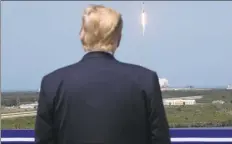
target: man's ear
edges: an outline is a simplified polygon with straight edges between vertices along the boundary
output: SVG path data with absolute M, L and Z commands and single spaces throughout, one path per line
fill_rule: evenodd
M 79 35 L 81 42 L 84 38 L 84 31 L 85 30 L 81 29 Z
M 121 46 L 120 45 L 122 35 L 121 33 L 118 39 L 117 47 Z

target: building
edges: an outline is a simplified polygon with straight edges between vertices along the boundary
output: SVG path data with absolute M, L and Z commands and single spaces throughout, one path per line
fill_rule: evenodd
M 168 81 L 167 79 L 163 78 L 159 78 L 159 83 L 161 88 L 167 88 L 169 86 Z
M 211 104 L 224 104 L 225 102 L 221 100 L 216 100 L 211 102 L 213 103 Z
M 232 85 L 228 85 L 227 88 L 228 90 L 232 90 Z
M 23 104 L 19 106 L 19 108 L 24 109 L 37 109 L 38 105 L 38 103 L 33 103 L 29 104 Z
M 164 99 L 163 102 L 164 105 L 195 105 L 196 103 L 196 101 L 195 100 L 191 100 L 190 98 L 190 100 L 176 99 Z

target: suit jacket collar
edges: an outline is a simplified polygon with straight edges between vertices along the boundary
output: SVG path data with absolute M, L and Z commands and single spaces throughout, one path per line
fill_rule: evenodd
M 107 52 L 103 52 L 97 51 L 95 52 L 89 52 L 83 56 L 82 60 L 84 60 L 92 58 L 98 58 L 111 59 L 115 59 L 113 55 L 113 54 Z

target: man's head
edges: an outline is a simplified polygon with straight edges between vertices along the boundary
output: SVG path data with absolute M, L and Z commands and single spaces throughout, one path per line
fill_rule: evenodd
M 84 10 L 84 13 L 82 19 L 82 25 L 80 33 L 80 38 L 85 51 L 88 52 L 95 51 L 99 51 L 110 52 L 114 53 L 117 47 L 119 46 L 121 38 L 121 33 L 123 25 L 123 21 L 121 15 L 121 14 L 110 8 L 98 5 L 92 5 L 90 6 Z

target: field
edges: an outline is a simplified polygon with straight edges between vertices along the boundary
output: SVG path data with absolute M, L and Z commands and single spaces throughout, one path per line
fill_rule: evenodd
M 207 104 L 205 105 L 185 106 L 170 106 L 166 107 L 166 111 L 170 127 L 203 127 L 232 126 L 232 104 L 217 105 Z M 24 129 L 34 129 L 34 124 L 35 118 L 34 116 L 32 117 L 13 118 L 11 119 L 3 119 L 1 125 L 2 123 L 2 129 L 15 129 L 19 128 Z
M 15 113 L 24 112 L 36 111 L 35 110 L 37 109 L 20 109 L 16 107 L 14 108 L 1 107 L 0 111 L 1 109 L 1 114 Z
M 38 100 L 38 93 L 36 92 L 2 92 L 1 105 L 4 106 L 16 106 L 17 104 L 21 104 L 34 102 Z
M 220 89 L 216 90 L 182 91 L 163 91 L 163 98 L 172 98 L 192 96 L 202 96 L 202 99 L 196 99 L 197 103 L 201 103 L 196 105 L 182 106 L 167 106 L 165 107 L 170 127 L 215 127 L 232 126 L 232 90 L 224 90 Z M 19 92 L 17 93 L 7 93 L 3 94 L 2 100 L 2 104 L 6 106 L 7 105 L 12 105 L 12 103 L 16 104 L 20 103 L 30 103 L 38 100 L 38 93 L 32 92 Z M 7 119 L 3 119 L 1 125 L 3 129 L 16 129 L 18 128 L 23 129 L 27 129 L 34 128 L 35 116 L 30 116 L 32 117 L 27 117 Z M 226 104 L 211 104 L 215 100 L 223 100 Z
M 200 99 L 195 100 L 199 103 L 212 103 L 212 101 L 217 100 L 222 100 L 226 102 L 227 103 L 232 103 L 232 90 L 220 89 L 214 89 L 210 90 L 179 90 L 175 91 L 175 90 L 161 92 L 163 93 L 163 98 L 169 98 L 193 96 L 204 96 L 202 97 L 204 98 Z M 34 102 L 38 100 L 38 93 L 36 92 L 3 92 L 2 95 L 2 100 L 1 102 L 2 106 L 10 106 L 19 104 L 28 103 Z
M 213 89 L 211 90 L 187 90 L 183 91 L 179 90 L 175 91 L 164 91 L 163 94 L 163 98 L 174 98 L 179 97 L 196 96 L 202 96 L 202 99 L 196 99 L 196 102 L 199 103 L 212 103 L 212 101 L 217 100 L 222 100 L 226 102 L 227 103 L 232 103 L 232 90 L 220 89 Z

